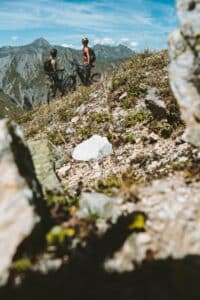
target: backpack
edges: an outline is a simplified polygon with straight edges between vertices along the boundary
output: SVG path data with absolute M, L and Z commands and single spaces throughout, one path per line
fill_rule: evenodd
M 90 63 L 93 64 L 96 60 L 96 55 L 93 49 L 91 48 L 89 48 L 90 54 Z
M 53 72 L 52 63 L 51 65 L 51 60 L 50 59 L 46 59 L 44 62 L 44 66 L 43 64 L 44 70 L 46 73 Z

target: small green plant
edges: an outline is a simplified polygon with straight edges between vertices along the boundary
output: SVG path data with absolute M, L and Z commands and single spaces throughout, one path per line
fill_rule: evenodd
M 139 79 L 136 79 L 138 80 L 132 82 L 129 87 L 128 94 L 129 96 L 140 97 L 138 96 L 142 95 L 146 94 L 147 90 L 147 88 L 141 85 L 142 80 L 141 79 L 140 77 Z
M 87 127 L 78 127 L 76 131 L 78 138 L 79 136 L 81 140 L 82 140 L 86 139 L 92 136 L 93 134 L 93 128 L 89 126 Z
M 119 74 L 115 76 L 112 81 L 112 91 L 114 91 L 118 88 L 123 85 L 127 82 L 127 78 L 122 74 Z
M 25 135 L 27 137 L 32 137 L 36 135 L 41 129 L 41 127 L 39 126 L 35 126 L 37 125 L 30 127 L 27 129 L 26 128 Z
M 123 138 L 124 143 L 128 143 L 135 144 L 136 142 L 136 138 L 134 134 L 131 134 L 127 135 L 124 137 Z
M 125 117 L 125 127 L 132 127 L 136 125 L 138 123 L 143 122 L 149 119 L 150 117 L 150 113 L 148 109 L 144 108 L 136 112 L 130 113 Z
M 56 204 L 65 205 L 67 202 L 66 196 L 63 194 L 51 193 L 53 192 L 49 193 L 47 192 L 45 196 L 45 199 L 48 206 L 50 207 Z
M 69 109 L 68 111 L 64 105 L 63 107 L 59 108 L 56 113 L 57 113 L 57 117 L 58 121 L 69 122 L 74 116 L 74 115 Z
M 31 263 L 31 262 L 29 258 L 23 258 L 16 260 L 14 263 L 14 268 L 17 272 L 22 273 L 20 272 L 25 272 L 31 269 L 32 264 Z
M 93 113 L 90 117 L 90 121 L 91 123 L 96 122 L 99 124 L 99 123 L 103 123 L 111 121 L 111 116 L 109 114 L 105 113 Z
M 67 141 L 65 132 L 61 132 L 60 130 L 53 129 L 55 130 L 50 131 L 47 133 L 47 137 L 50 141 L 52 144 L 57 145 L 61 145 L 66 143 Z
M 121 182 L 120 177 L 117 176 L 113 174 L 113 175 L 108 176 L 105 180 L 99 180 L 98 185 L 98 191 L 102 193 L 104 193 L 108 195 L 112 195 L 113 189 L 119 189 L 121 186 Z
M 155 121 L 152 121 L 150 125 L 150 129 L 154 132 L 165 138 L 166 138 L 170 137 L 173 131 L 173 126 L 168 123 L 168 122 L 164 120 L 159 121 L 153 120 Z
M 66 241 L 67 243 L 68 238 L 72 238 L 75 234 L 75 230 L 72 228 L 64 228 L 60 226 L 54 226 L 46 236 L 46 238 L 48 246 L 56 246 L 63 245 Z
M 136 103 L 136 98 L 134 96 L 130 95 L 127 95 L 129 96 L 124 99 L 123 100 L 122 105 L 121 105 L 123 109 L 129 109 L 135 107 Z

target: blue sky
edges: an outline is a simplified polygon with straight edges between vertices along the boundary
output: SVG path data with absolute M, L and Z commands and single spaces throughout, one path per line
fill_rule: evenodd
M 140 50 L 145 48 L 158 49 L 165 48 L 168 34 L 178 25 L 175 8 L 175 0 L 95 0 L 97 1 L 88 0 L 1 0 L 0 17 L 0 46 L 7 45 L 21 45 L 31 43 L 35 38 L 43 37 L 53 44 L 59 45 L 63 45 L 77 48 L 80 47 L 80 39 L 84 36 L 88 36 L 92 44 L 101 43 L 103 44 L 116 45 L 120 43 L 124 44 L 135 50 Z

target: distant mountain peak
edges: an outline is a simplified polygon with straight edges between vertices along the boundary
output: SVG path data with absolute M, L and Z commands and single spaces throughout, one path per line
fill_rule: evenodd
M 37 39 L 32 42 L 31 45 L 38 46 L 36 47 L 40 47 L 49 46 L 47 47 L 51 46 L 49 42 L 43 38 L 41 37 Z

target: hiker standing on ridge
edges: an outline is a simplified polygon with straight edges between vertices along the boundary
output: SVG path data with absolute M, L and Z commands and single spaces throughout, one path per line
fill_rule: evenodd
M 58 75 L 58 71 L 62 71 L 62 69 L 59 70 L 58 68 L 57 61 L 57 49 L 53 48 L 50 52 L 50 57 L 46 60 L 44 64 L 44 68 L 46 73 L 49 77 L 49 78 L 52 83 L 51 87 L 52 91 L 52 97 L 54 97 L 56 96 L 57 88 L 61 93 L 62 96 L 61 82 L 59 79 Z
M 59 81 L 57 70 L 58 70 L 57 67 L 58 67 L 57 64 L 57 49 L 53 48 L 50 52 L 50 56 L 49 59 L 51 64 L 52 70 L 52 79 L 53 83 L 52 88 L 52 96 L 55 97 L 56 95 L 56 93 L 57 89 L 61 89 L 58 87 L 60 86 Z
M 52 67 L 52 71 L 55 72 L 57 71 L 57 59 L 56 61 L 57 57 L 57 49 L 53 48 L 50 52 L 50 56 L 49 59 Z
M 89 84 L 89 80 L 91 75 L 91 68 L 94 67 L 93 63 L 95 62 L 96 58 L 94 51 L 88 46 L 89 42 L 88 38 L 86 37 L 82 39 L 83 51 L 83 63 L 85 66 L 85 82 L 87 86 Z

